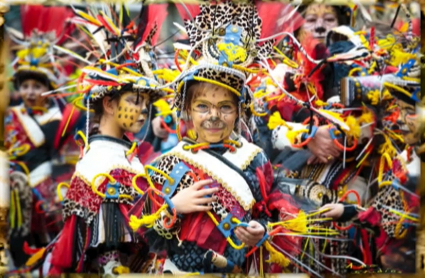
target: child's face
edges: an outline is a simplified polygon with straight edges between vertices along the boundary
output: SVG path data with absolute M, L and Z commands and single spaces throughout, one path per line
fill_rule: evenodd
M 32 79 L 25 79 L 19 86 L 19 93 L 26 107 L 43 107 L 46 103 L 46 98 L 41 95 L 43 93 L 48 91 L 48 87 L 44 84 L 36 80 Z
M 338 20 L 337 16 L 333 7 L 329 5 L 319 4 L 312 4 L 307 7 L 305 18 L 305 22 L 303 26 L 304 30 L 311 33 L 313 37 L 320 40 L 324 40 L 328 32 L 334 28 L 338 26 Z
M 117 104 L 114 108 L 114 116 L 116 121 L 122 129 L 128 132 L 134 133 L 138 133 L 141 129 L 146 121 L 148 111 L 147 109 L 149 98 L 147 94 L 139 94 L 139 97 L 136 93 L 130 92 L 125 92 L 120 98 Z
M 401 100 L 397 100 L 397 105 L 399 108 L 399 116 L 397 120 L 397 124 L 399 125 L 400 132 L 402 133 L 405 143 L 409 145 L 415 145 L 418 143 L 419 139 L 418 125 L 419 125 L 415 107 L 414 105 L 411 105 Z
M 194 129 L 197 136 L 197 142 L 217 143 L 229 138 L 235 126 L 235 122 L 238 116 L 238 107 L 234 97 L 231 92 L 219 86 L 211 85 L 204 86 L 206 85 L 201 82 L 194 90 L 190 105 L 190 111 L 187 112 L 191 117 Z

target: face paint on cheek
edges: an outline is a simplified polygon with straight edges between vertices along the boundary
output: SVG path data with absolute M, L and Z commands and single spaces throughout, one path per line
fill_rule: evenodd
M 124 101 L 122 97 L 118 105 L 118 109 L 117 113 L 114 113 L 117 122 L 123 129 L 128 131 L 128 130 L 132 128 L 139 119 L 141 113 L 141 109 L 137 106 L 129 103 L 125 99 Z

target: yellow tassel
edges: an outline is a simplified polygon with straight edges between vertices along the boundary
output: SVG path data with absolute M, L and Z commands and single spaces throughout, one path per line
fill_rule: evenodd
M 297 216 L 296 218 L 288 220 L 283 222 L 282 226 L 286 229 L 293 231 L 299 232 L 304 234 L 307 233 L 307 222 L 308 224 L 306 213 L 305 215 L 304 211 L 300 211 Z
M 130 273 L 130 269 L 127 267 L 121 265 L 121 266 L 114 267 L 113 269 L 113 273 L 116 274 L 120 275 L 121 274 L 128 274 Z
M 30 266 L 36 263 L 43 257 L 45 250 L 45 248 L 41 248 L 40 250 L 29 258 L 26 263 L 26 266 Z
M 154 224 L 156 220 L 160 218 L 160 216 L 161 212 L 165 210 L 167 207 L 167 205 L 163 205 L 162 207 L 158 209 L 158 211 L 153 214 L 149 215 L 143 215 L 142 218 L 138 219 L 137 217 L 133 215 L 130 218 L 129 226 L 134 230 L 132 231 L 136 231 L 142 226 L 146 226 L 147 228 L 151 228 Z
M 292 128 L 287 125 L 286 121 L 282 119 L 279 112 L 274 112 L 272 116 L 270 116 L 268 124 L 268 128 L 272 130 L 279 126 L 284 126 L 288 128 L 290 130 L 292 130 Z
M 358 139 L 359 138 L 360 138 L 361 133 L 361 129 L 359 123 L 356 119 L 356 118 L 352 116 L 348 116 L 346 119 L 345 123 L 349 126 L 350 130 L 346 131 L 346 135 L 350 137 Z
M 363 113 L 362 114 L 357 120 L 359 123 L 360 124 L 365 124 L 373 122 L 373 115 L 371 111 L 366 108 L 365 108 Z
M 380 93 L 379 90 L 371 90 L 373 91 L 369 91 L 367 94 L 368 99 L 370 100 L 372 105 L 377 105 L 379 101 L 380 97 Z
M 290 265 L 290 260 L 283 255 L 283 254 L 279 252 L 267 241 L 264 242 L 264 247 L 266 248 L 270 255 L 269 260 L 266 260 L 267 263 L 275 263 L 284 268 Z

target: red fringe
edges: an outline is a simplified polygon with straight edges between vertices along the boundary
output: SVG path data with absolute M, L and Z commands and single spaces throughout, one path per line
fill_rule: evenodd
M 76 225 L 77 219 L 77 215 L 73 215 L 67 219 L 64 226 L 61 234 L 58 240 L 55 244 L 54 248 L 52 252 L 52 256 L 51 265 L 53 266 L 52 270 L 61 273 L 66 269 L 70 268 L 72 265 L 74 256 L 73 252 L 74 248 L 74 236 Z

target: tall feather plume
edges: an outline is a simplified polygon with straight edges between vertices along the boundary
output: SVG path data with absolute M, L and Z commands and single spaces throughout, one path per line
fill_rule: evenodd
M 97 13 L 89 9 L 86 13 L 76 9 L 73 7 L 74 12 L 78 18 L 79 26 L 77 26 L 92 38 L 96 44 L 96 48 L 100 48 L 102 55 L 106 57 L 107 52 L 104 43 L 106 39 L 106 34 L 101 24 L 102 24 L 97 18 Z
M 195 4 L 188 4 L 183 3 L 179 4 L 175 4 L 176 7 L 180 15 L 183 20 L 193 19 L 194 17 L 200 13 L 200 10 L 199 5 Z
M 301 27 L 304 22 L 303 18 L 293 6 L 289 4 L 278 2 L 268 2 L 258 1 L 256 4 L 259 16 L 262 20 L 262 27 L 261 38 L 265 38 L 281 32 L 287 32 L 292 33 L 296 30 Z M 283 35 L 273 39 L 278 42 L 286 35 Z
M 168 4 L 151 4 L 147 5 L 143 5 L 142 10 L 140 14 L 139 24 L 137 30 L 137 39 L 134 44 L 134 49 L 136 50 L 145 42 L 151 45 L 155 45 L 160 33 L 160 29 L 167 15 L 167 10 Z
M 72 24 L 68 24 L 67 20 L 72 17 L 72 12 L 69 8 L 65 7 L 47 7 L 40 5 L 23 5 L 20 7 L 21 17 L 21 23 L 22 29 L 25 39 L 29 39 L 33 31 L 37 31 L 38 34 L 47 34 L 52 33 L 54 39 L 61 37 L 58 43 L 56 44 L 60 44 L 66 40 L 66 37 L 62 36 L 65 34 L 70 34 L 75 28 Z

